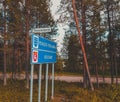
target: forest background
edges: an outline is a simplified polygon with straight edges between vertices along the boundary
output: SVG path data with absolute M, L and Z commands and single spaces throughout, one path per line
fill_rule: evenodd
M 55 22 L 52 15 L 51 16 L 50 8 L 53 3 L 49 0 L 1 0 L 0 3 L 2 8 L 0 10 L 0 71 L 3 75 L 4 85 L 7 85 L 7 73 L 11 73 L 12 79 L 17 79 L 17 76 L 23 73 L 25 74 L 26 83 L 26 87 L 29 88 L 29 82 L 30 60 L 30 33 L 31 29 L 41 27 L 52 27 L 52 32 L 48 34 L 42 34 L 40 35 L 53 40 L 54 37 L 57 36 L 57 23 L 67 24 L 70 28 L 65 30 L 65 36 L 63 40 L 61 52 L 57 54 L 58 61 L 57 61 L 55 70 L 61 72 L 72 72 L 79 73 L 85 75 L 83 56 L 79 44 L 76 27 L 74 20 L 72 5 L 72 2 L 67 0 L 61 0 L 61 3 L 59 7 L 58 13 L 60 14 L 60 18 Z M 111 83 L 114 83 L 114 78 L 116 78 L 116 83 L 118 83 L 117 77 L 119 77 L 120 69 L 120 0 L 80 0 L 76 0 L 75 4 L 77 9 L 77 13 L 79 18 L 80 26 L 86 52 L 89 66 L 90 73 L 98 79 L 99 75 L 103 76 L 103 77 L 107 76 L 111 76 Z M 36 74 L 38 71 L 37 64 L 36 67 Z

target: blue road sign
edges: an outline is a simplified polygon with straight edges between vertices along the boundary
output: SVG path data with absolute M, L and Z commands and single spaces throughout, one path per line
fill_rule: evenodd
M 57 50 L 56 47 L 56 43 L 43 37 L 36 35 L 33 34 L 31 38 L 32 38 L 31 41 L 32 46 L 31 47 L 31 64 L 40 64 L 51 63 L 55 63 L 56 61 L 56 54 Z

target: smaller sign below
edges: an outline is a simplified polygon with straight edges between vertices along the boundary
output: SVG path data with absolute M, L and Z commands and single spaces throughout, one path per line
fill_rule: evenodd
M 39 51 L 35 50 L 32 50 L 32 60 L 31 64 L 40 64 L 51 63 L 55 63 L 56 61 L 56 53 L 42 50 L 37 50 Z
M 34 28 L 32 31 L 32 33 L 46 33 L 51 32 L 51 28 Z
M 38 51 L 37 50 L 33 50 L 32 53 L 32 61 L 33 63 L 37 63 L 38 61 Z

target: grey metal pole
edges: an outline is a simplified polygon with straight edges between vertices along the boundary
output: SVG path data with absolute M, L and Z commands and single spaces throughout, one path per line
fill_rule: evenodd
M 41 76 L 42 72 L 42 64 L 40 64 L 39 69 L 39 84 L 38 88 L 39 86 L 38 91 L 38 102 L 42 101 L 41 100 L 41 84 L 42 74 Z
M 54 97 L 54 62 L 52 65 L 52 94 L 51 98 L 53 101 Z
M 45 94 L 45 102 L 47 102 L 47 97 L 48 85 L 48 64 L 46 64 L 46 81 Z
M 33 90 L 33 76 L 34 68 L 34 64 L 31 64 L 31 76 L 30 89 L 30 102 L 32 102 Z

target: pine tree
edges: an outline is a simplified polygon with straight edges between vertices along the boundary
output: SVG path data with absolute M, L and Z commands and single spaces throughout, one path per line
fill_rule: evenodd
M 29 31 L 34 28 L 34 27 L 36 24 L 36 22 L 38 22 L 37 25 L 39 27 L 47 27 L 54 26 L 54 21 L 50 12 L 50 6 L 48 0 L 13 0 L 4 0 L 2 1 L 6 1 L 6 10 L 7 14 L 6 18 L 7 28 L 7 34 L 6 32 L 7 38 L 9 49 L 13 51 L 14 52 L 13 56 L 14 54 L 13 60 L 11 60 L 11 63 L 14 62 L 14 64 L 15 65 L 11 66 L 15 68 L 12 68 L 13 73 L 15 73 L 21 70 L 24 70 L 25 72 L 25 69 L 21 69 L 21 67 L 26 68 L 27 75 L 28 77 L 28 73 L 30 64 L 29 65 L 30 61 L 29 62 L 30 58 L 30 36 Z M 1 26 L 4 27 L 4 21 L 2 25 L 2 23 L 1 22 Z M 36 16 L 36 15 L 39 11 L 39 15 Z M 27 83 L 29 82 L 29 79 L 27 79 Z M 24 56 L 27 56 L 27 60 L 26 61 L 26 57 Z M 27 66 L 26 63 L 23 63 L 27 61 Z M 0 20 L 3 19 L 4 19 L 5 18 L 1 18 Z M 12 57 L 12 55 L 9 55 L 8 53 L 8 55 Z M 29 84 L 27 84 L 27 86 L 28 88 Z M 4 62 L 7 60 L 5 59 L 3 60 L 5 60 Z M 34 9 L 37 8 L 36 10 Z M 6 14 L 5 12 L 4 14 Z M 1 20 L 3 21 L 5 20 Z M 27 46 L 27 50 L 26 48 Z M 2 3 L 3 5 L 3 2 Z M 21 57 L 22 56 L 24 57 Z
M 79 43 L 77 36 L 78 35 L 71 35 L 69 38 L 68 45 L 68 49 L 67 47 L 68 53 L 68 59 L 67 63 L 68 67 L 67 65 L 67 70 L 71 72 L 79 72 L 80 70 L 80 54 L 79 45 L 78 41 Z

